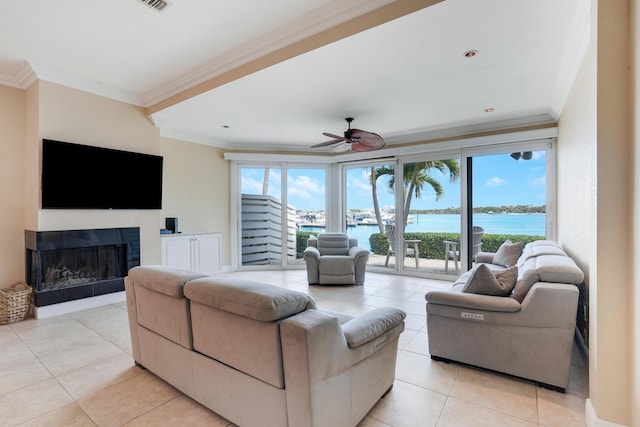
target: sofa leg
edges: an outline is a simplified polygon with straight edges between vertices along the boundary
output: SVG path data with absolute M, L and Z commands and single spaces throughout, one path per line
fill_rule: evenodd
M 391 384 L 391 386 L 385 391 L 381 397 L 382 398 L 383 398 L 392 390 L 393 386 L 393 384 Z

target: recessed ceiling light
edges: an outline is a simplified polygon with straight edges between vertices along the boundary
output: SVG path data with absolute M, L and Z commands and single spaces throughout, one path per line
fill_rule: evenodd
M 478 53 L 478 51 L 476 50 L 469 50 L 463 53 L 464 57 L 469 58 L 475 57 Z
M 487 108 L 484 110 L 486 113 L 490 113 L 495 111 L 495 109 L 491 107 Z

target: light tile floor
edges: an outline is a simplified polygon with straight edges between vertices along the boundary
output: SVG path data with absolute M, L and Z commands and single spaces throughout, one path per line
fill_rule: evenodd
M 227 426 L 231 423 L 195 402 L 149 372 L 135 366 L 132 359 L 125 302 L 41 320 L 30 318 L 16 324 L 0 326 L 0 426 Z M 309 293 L 321 308 L 345 312 L 355 315 L 377 306 L 395 306 L 407 311 L 406 328 L 400 338 L 395 386 L 391 392 L 376 405 L 361 423 L 361 427 L 446 426 L 585 426 L 584 408 L 588 390 L 587 372 L 578 351 L 574 350 L 570 382 L 567 393 L 563 394 L 541 388 L 530 382 L 458 365 L 432 361 L 428 356 L 424 296 L 426 290 L 449 288 L 449 282 L 382 274 L 367 273 L 366 285 L 358 287 L 308 287 L 305 270 L 230 273 L 226 275 L 266 282 Z

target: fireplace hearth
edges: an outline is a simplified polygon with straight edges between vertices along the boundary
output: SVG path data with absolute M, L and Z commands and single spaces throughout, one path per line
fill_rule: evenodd
M 129 269 L 140 264 L 140 240 L 138 227 L 121 228 L 53 231 L 25 231 L 26 257 L 26 280 L 34 289 L 34 305 L 39 307 L 117 292 L 124 291 L 124 279 Z

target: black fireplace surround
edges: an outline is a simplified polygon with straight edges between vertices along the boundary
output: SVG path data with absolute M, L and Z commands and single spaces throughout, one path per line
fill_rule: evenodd
M 140 265 L 140 232 L 138 227 L 119 228 L 53 231 L 37 231 L 25 230 L 26 262 L 26 280 L 34 289 L 34 305 L 39 307 L 122 291 L 124 290 L 124 278 L 132 267 Z

